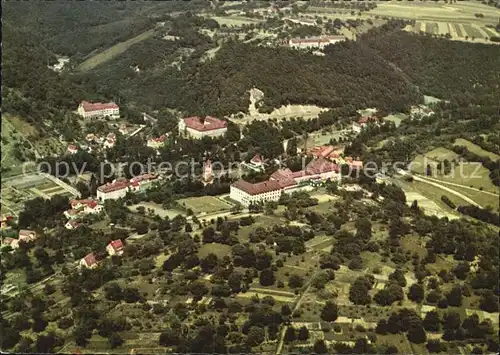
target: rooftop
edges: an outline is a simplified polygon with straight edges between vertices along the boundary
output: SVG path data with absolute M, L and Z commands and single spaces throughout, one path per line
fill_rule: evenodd
M 107 245 L 110 246 L 116 251 L 119 251 L 123 249 L 124 247 L 124 246 L 121 240 L 113 240 Z
M 107 193 L 127 188 L 129 185 L 129 181 L 125 179 L 120 179 L 110 183 L 108 183 L 99 187 L 98 186 L 98 190 L 104 193 Z
M 218 119 L 211 116 L 206 116 L 204 119 L 198 116 L 183 118 L 184 122 L 187 127 L 199 131 L 208 131 L 225 128 L 227 127 L 227 122 L 223 120 Z
M 91 266 L 98 263 L 97 262 L 95 255 L 93 254 L 95 253 L 91 253 L 89 254 L 83 258 L 87 266 Z
M 241 179 L 237 181 L 231 186 L 233 186 L 251 195 L 256 195 L 269 192 L 281 190 L 281 186 L 279 182 L 275 180 L 270 180 L 253 184 Z
M 81 105 L 83 106 L 84 111 L 88 112 L 109 109 L 118 109 L 119 107 L 116 103 L 112 102 L 108 103 L 102 103 L 98 102 L 96 103 L 91 103 L 87 101 L 82 101 Z

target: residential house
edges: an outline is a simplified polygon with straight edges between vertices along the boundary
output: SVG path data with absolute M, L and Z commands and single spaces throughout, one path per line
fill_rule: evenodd
M 2 239 L 2 247 L 6 246 L 10 246 L 12 249 L 16 249 L 19 248 L 19 240 L 18 240 L 14 238 L 6 237 Z
M 73 230 L 77 228 L 81 225 L 81 223 L 75 220 L 70 220 L 65 224 L 65 228 L 69 230 Z
M 209 160 L 208 160 L 204 162 L 203 167 L 203 171 L 202 182 L 205 186 L 213 183 L 214 176 L 212 166 L 212 162 Z
M 18 236 L 18 240 L 21 241 L 27 242 L 35 240 L 37 237 L 37 233 L 31 230 L 27 230 L 21 229 L 23 230 L 19 230 Z
M 260 154 L 255 154 L 252 158 L 249 163 L 245 164 L 246 167 L 252 170 L 259 172 L 264 170 L 264 160 L 261 156 Z
M 68 144 L 67 151 L 71 154 L 76 154 L 78 151 L 78 147 L 76 145 L 70 144 L 69 146 Z
M 106 247 L 106 251 L 107 251 L 109 255 L 122 255 L 123 253 L 124 246 L 121 240 L 112 240 Z
M 162 135 L 162 136 L 156 138 L 152 138 L 148 139 L 147 144 L 147 146 L 152 148 L 154 149 L 158 149 L 164 145 L 166 139 L 166 135 Z
M 79 106 L 77 111 L 79 115 L 87 119 L 98 118 L 103 118 L 107 117 L 116 119 L 120 117 L 119 111 L 119 107 L 116 103 L 112 102 L 106 103 L 91 103 L 86 101 L 82 101 Z
M 71 209 L 64 212 L 64 215 L 69 219 L 75 219 L 87 214 L 100 214 L 103 210 L 103 206 L 98 204 L 95 200 L 88 199 L 86 200 L 72 200 L 70 203 Z
M 208 116 L 204 118 L 196 116 L 192 117 L 184 118 L 179 121 L 179 129 L 180 133 L 192 138 L 199 139 L 206 137 L 219 137 L 224 135 L 227 131 L 227 122 L 223 120 Z
M 97 267 L 98 263 L 94 253 L 91 253 L 89 254 L 80 260 L 80 266 L 83 267 L 92 269 Z

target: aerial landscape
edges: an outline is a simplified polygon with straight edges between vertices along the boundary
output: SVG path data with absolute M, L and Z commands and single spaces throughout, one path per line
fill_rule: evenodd
M 443 0 L 399 1 L 233 1 L 211 0 L 171 1 L 57 1 L 2 1 L 1 260 L 1 303 L 0 349 L 5 353 L 122 354 L 218 353 L 299 354 L 495 354 L 499 352 L 500 142 L 500 2 Z

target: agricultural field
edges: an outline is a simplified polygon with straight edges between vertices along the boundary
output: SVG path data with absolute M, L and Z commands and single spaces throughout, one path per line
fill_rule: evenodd
M 426 167 L 428 163 L 433 169 L 433 178 L 446 182 L 474 188 L 494 193 L 498 193 L 498 189 L 491 181 L 489 177 L 489 171 L 477 162 L 459 162 L 460 157 L 457 153 L 445 148 L 440 147 L 424 154 L 418 155 L 413 161 L 411 167 L 412 171 L 419 174 L 426 174 Z M 446 159 L 451 162 L 451 170 L 449 174 L 445 175 L 437 169 L 438 163 Z
M 225 25 L 229 27 L 236 26 L 234 27 L 239 27 L 243 25 L 252 24 L 263 22 L 263 20 L 241 16 L 210 16 L 210 18 L 218 22 L 221 26 Z
M 398 2 L 378 3 L 376 8 L 361 16 L 376 16 L 412 19 L 416 21 L 414 26 L 408 25 L 406 30 L 410 32 L 423 33 L 442 36 L 449 35 L 452 40 L 465 40 L 486 43 L 497 43 L 495 42 L 490 42 L 489 38 L 495 36 L 500 36 L 500 35 L 493 27 L 486 27 L 497 24 L 500 14 L 500 10 L 494 8 L 477 2 L 465 1 L 451 4 L 432 2 Z M 476 17 L 476 14 L 482 14 L 483 18 Z
M 2 183 L 1 202 L 2 214 L 11 214 L 18 215 L 23 208 L 25 201 L 40 197 L 49 199 L 56 195 L 68 196 L 70 198 L 74 196 L 71 192 L 62 187 L 51 180 L 40 175 L 24 175 L 13 178 L 2 179 Z
M 123 53 L 127 50 L 133 45 L 141 42 L 149 38 L 153 35 L 154 31 L 153 28 L 130 39 L 112 46 L 99 53 L 94 55 L 87 59 L 78 66 L 77 70 L 84 72 L 91 70 L 96 67 L 102 64 Z
M 500 159 L 500 155 L 485 150 L 479 146 L 467 140 L 460 138 L 455 140 L 454 145 L 455 146 L 465 146 L 467 149 L 473 153 L 484 157 L 488 157 L 493 160 L 497 160 Z
M 178 203 L 181 207 L 186 209 L 191 209 L 195 215 L 202 214 L 208 214 L 218 212 L 222 212 L 229 211 L 231 207 L 229 203 L 222 200 L 216 197 L 210 196 L 203 196 L 201 197 L 195 197 L 183 199 L 179 200 Z

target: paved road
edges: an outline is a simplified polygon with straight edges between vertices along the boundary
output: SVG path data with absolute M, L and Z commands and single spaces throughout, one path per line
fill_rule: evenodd
M 414 180 L 422 182 L 439 188 L 454 195 L 459 197 L 470 204 L 477 207 L 481 208 L 483 207 L 468 197 L 459 192 L 435 182 L 426 179 L 414 174 L 410 174 L 413 176 Z M 410 175 L 409 173 L 401 169 L 398 169 L 397 173 L 401 174 L 402 175 Z
M 432 181 L 445 184 L 448 185 L 456 186 L 462 188 L 468 189 L 474 191 L 483 193 L 498 197 L 500 196 L 496 193 L 493 193 L 488 191 L 482 190 L 468 186 L 450 182 L 444 181 L 429 177 L 425 177 L 421 175 L 418 176 L 424 179 Z

